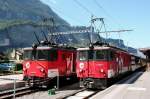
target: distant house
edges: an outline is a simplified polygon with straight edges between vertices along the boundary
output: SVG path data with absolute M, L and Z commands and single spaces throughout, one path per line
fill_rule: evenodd
M 12 49 L 14 50 L 10 53 L 10 57 L 12 60 L 16 60 L 15 61 L 20 63 L 22 61 L 23 57 L 23 50 L 21 49 Z

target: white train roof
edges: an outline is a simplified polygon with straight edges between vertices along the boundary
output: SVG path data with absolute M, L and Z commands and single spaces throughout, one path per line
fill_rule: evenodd
M 110 49 L 110 47 L 101 46 L 99 47 L 94 47 L 94 50 L 99 50 Z M 76 50 L 89 50 L 91 48 L 88 47 L 84 47 L 86 48 L 79 48 Z
M 43 46 L 41 47 L 37 47 L 37 49 L 42 50 L 47 49 L 51 49 L 52 47 Z M 23 49 L 25 50 L 32 50 L 34 48 L 30 47 L 26 47 L 26 48 Z
M 146 55 L 144 55 L 141 51 L 137 50 L 137 53 L 130 53 L 131 55 L 136 56 L 141 58 L 146 59 Z

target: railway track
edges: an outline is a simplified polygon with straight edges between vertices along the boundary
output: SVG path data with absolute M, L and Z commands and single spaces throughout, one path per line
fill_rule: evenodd
M 0 99 L 8 99 L 17 97 L 23 95 L 29 94 L 35 92 L 39 91 L 37 90 L 33 90 L 29 87 L 24 87 L 20 88 L 17 88 L 15 91 L 13 90 L 6 91 L 0 92 Z
M 29 87 L 24 87 L 20 88 L 17 88 L 15 92 L 14 91 L 15 90 L 12 90 L 0 92 L 0 99 L 6 99 L 10 98 L 17 97 L 29 94 L 35 93 L 39 91 L 41 91 L 41 89 L 32 89 Z M 86 99 L 90 98 L 94 95 L 103 90 L 91 90 L 84 88 L 85 89 L 80 89 L 76 88 L 79 89 L 74 92 L 70 94 L 65 95 L 67 96 L 62 96 L 56 99 Z M 130 78 L 132 76 L 128 76 L 123 79 L 115 83 L 122 83 Z M 71 85 L 68 89 L 69 90 L 75 88 Z M 66 85 L 63 89 L 62 87 L 61 90 L 65 90 L 66 89 Z M 73 85 L 75 86 L 79 85 L 77 84 Z M 144 71 L 142 70 L 144 69 L 140 70 L 138 71 Z M 15 93 L 15 96 L 14 94 Z
M 82 89 L 78 91 L 77 91 L 72 94 L 62 97 L 58 98 L 61 99 L 88 99 L 96 94 L 101 91 L 103 90 L 92 90 L 86 89 Z M 133 75 L 129 75 L 122 79 L 118 79 L 120 80 L 114 83 L 115 84 L 121 84 L 128 80 L 129 79 L 135 74 L 139 72 L 139 75 L 135 77 L 134 76 L 133 83 L 142 73 L 143 72 L 146 70 L 144 68 L 140 68 L 142 69 L 136 70 L 136 71 L 131 74 Z M 106 89 L 113 87 L 113 83 L 111 86 L 104 90 L 108 90 Z
M 80 89 L 82 90 L 79 90 L 73 93 L 63 97 L 58 98 L 61 99 L 87 99 L 91 97 L 100 91 L 99 89 L 99 91 L 95 90 L 84 89 Z

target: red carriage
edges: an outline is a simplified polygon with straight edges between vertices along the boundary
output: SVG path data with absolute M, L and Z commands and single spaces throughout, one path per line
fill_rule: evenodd
M 134 57 L 134 58 L 138 58 L 130 54 L 126 51 L 112 46 L 104 45 L 104 46 L 97 45 L 90 48 L 91 47 L 83 48 L 78 48 L 77 51 L 77 75 L 80 79 L 80 85 L 81 87 L 96 88 L 106 88 L 109 84 L 109 82 L 115 78 L 120 76 L 135 69 L 132 69 L 135 65 L 137 70 L 138 67 L 137 68 L 137 63 L 133 64 L 131 63 L 136 60 L 131 59 Z

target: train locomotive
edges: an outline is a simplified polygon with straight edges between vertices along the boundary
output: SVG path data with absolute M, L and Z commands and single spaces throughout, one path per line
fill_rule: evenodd
M 67 46 L 66 44 L 58 44 L 54 41 L 55 39 L 48 40 L 45 33 L 43 32 L 42 32 L 45 38 L 45 40 L 44 41 L 40 41 L 38 36 L 34 33 L 38 43 L 34 43 L 32 47 L 30 47 L 24 48 L 24 52 L 23 71 L 24 80 L 26 80 L 28 85 L 32 87 L 34 86 L 37 87 L 41 86 L 45 86 L 47 87 L 51 85 L 53 81 L 59 78 L 60 80 L 61 78 L 65 79 L 73 77 L 76 77 L 76 66 L 75 68 L 76 60 L 76 48 Z M 51 38 L 53 38 L 53 35 L 51 35 Z
M 52 47 L 44 46 L 42 47 L 38 47 L 35 49 L 32 48 L 32 47 L 24 49 L 24 56 L 23 69 L 24 79 L 28 81 L 28 84 L 33 86 L 34 85 L 38 85 L 38 86 L 42 85 L 48 86 L 50 80 L 54 78 L 59 75 L 61 77 L 67 78 L 68 77 L 74 76 L 76 75 L 75 70 L 75 62 L 74 58 L 76 57 L 76 52 L 74 48 L 60 47 Z M 51 73 L 55 72 L 54 73 L 54 74 Z M 58 73 L 58 74 L 55 73 L 59 72 Z
M 116 47 L 112 46 L 110 46 L 107 44 L 101 45 L 94 45 L 91 47 L 78 48 L 77 51 L 77 75 L 80 79 L 80 87 L 92 88 L 101 89 L 105 89 L 114 79 L 131 71 L 133 71 L 139 68 L 143 64 L 140 64 L 140 57 L 133 55 L 132 55 L 126 51 Z

